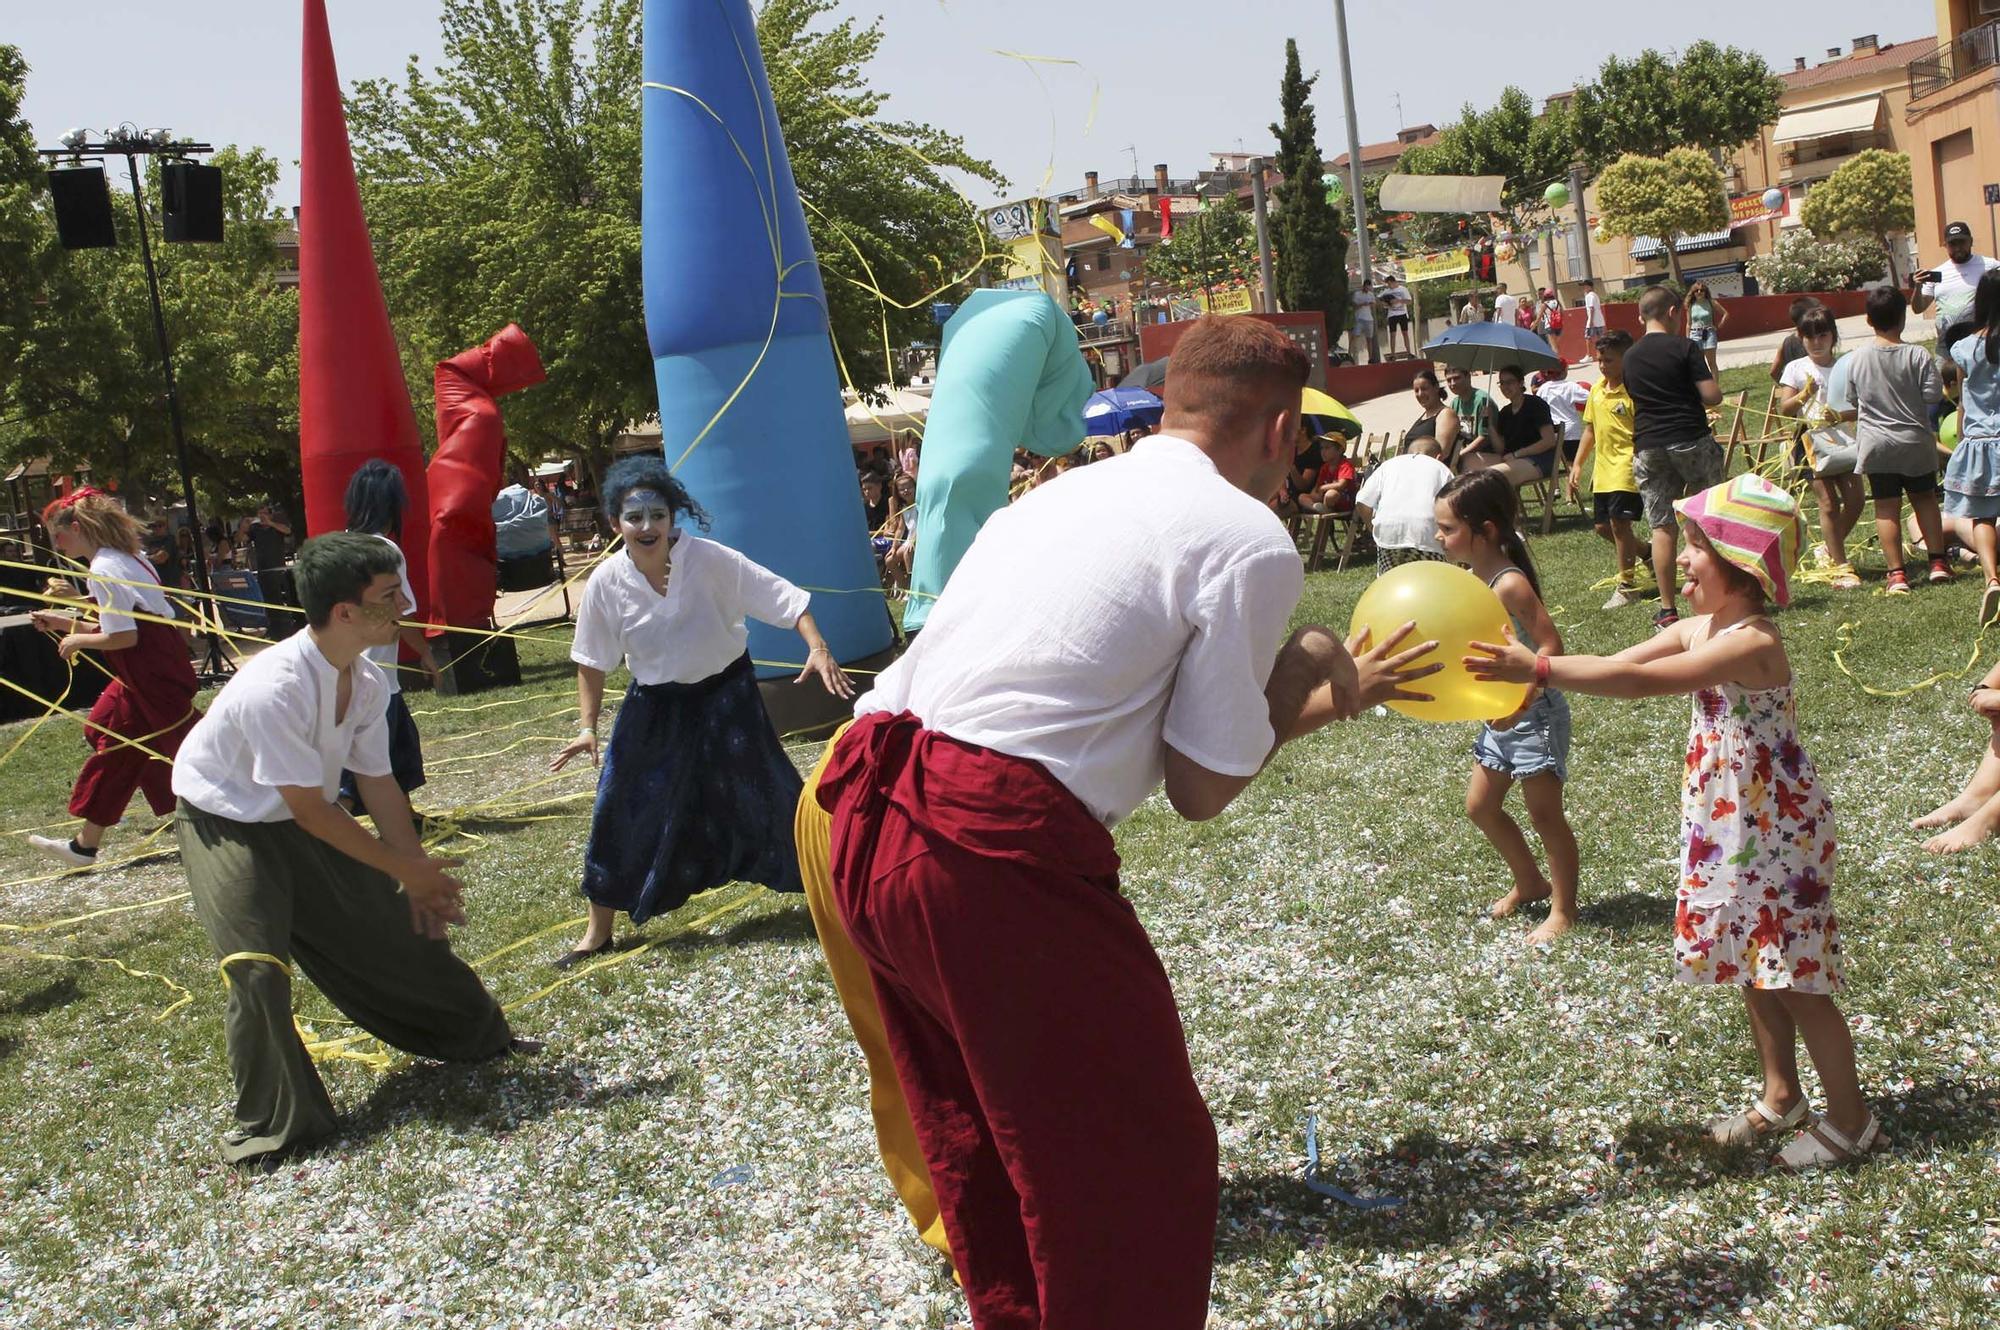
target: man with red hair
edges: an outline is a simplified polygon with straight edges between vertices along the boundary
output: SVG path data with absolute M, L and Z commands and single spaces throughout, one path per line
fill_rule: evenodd
M 1120 886 L 1111 829 L 1162 783 L 1180 815 L 1198 821 L 1220 814 L 1284 742 L 1394 696 L 1435 668 L 1411 663 L 1433 644 L 1395 654 L 1408 629 L 1356 657 L 1325 627 L 1285 632 L 1304 583 L 1297 551 L 1265 503 L 1291 462 L 1308 359 L 1280 330 L 1253 318 L 1208 317 L 1177 344 L 1161 430 L 1124 455 L 1066 473 L 988 520 L 939 598 L 921 637 L 862 700 L 818 787 L 831 827 L 834 902 L 872 977 L 888 1039 L 978 1330 L 1195 1329 L 1205 1318 L 1218 1198 L 1216 1136 L 1192 1073 L 1168 977 Z

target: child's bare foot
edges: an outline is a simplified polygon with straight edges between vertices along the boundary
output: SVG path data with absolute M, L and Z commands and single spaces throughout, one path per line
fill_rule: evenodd
M 1961 821 L 1975 813 L 1984 801 L 1968 790 L 1949 802 L 1914 820 L 1911 824 L 1912 830 L 1948 826 Z
M 1955 827 L 1928 840 L 1923 848 L 1932 853 L 1949 854 L 1969 850 L 1993 837 L 2000 822 L 2000 802 L 1990 800 L 1977 811 L 1969 815 Z
M 1534 946 L 1553 942 L 1573 927 L 1576 921 L 1574 914 L 1552 909 L 1548 918 L 1529 934 L 1526 940 L 1527 945 Z
M 1538 879 L 1535 883 L 1525 888 L 1517 884 L 1490 908 L 1489 917 L 1497 920 L 1514 914 L 1522 905 L 1548 899 L 1552 893 L 1551 885 L 1544 879 Z

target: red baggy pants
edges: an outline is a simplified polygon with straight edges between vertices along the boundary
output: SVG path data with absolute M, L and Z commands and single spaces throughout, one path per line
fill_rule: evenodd
M 1199 1330 L 1206 1318 L 1218 1199 L 1216 1134 L 1192 1074 L 1170 983 L 1130 905 L 1117 891 L 1118 859 L 1108 831 L 1041 766 L 951 740 L 906 715 L 863 717 L 839 744 L 818 789 L 830 815 L 834 896 L 852 941 L 869 964 L 889 1042 L 977 1328 L 990 1330 Z
M 175 801 L 171 789 L 171 759 L 199 716 L 192 702 L 198 686 L 185 643 L 177 630 L 161 623 L 138 622 L 138 642 L 130 648 L 102 653 L 114 676 L 90 711 L 83 738 L 92 750 L 76 780 L 69 806 L 70 814 L 103 827 L 119 823 L 135 789 L 143 791 L 154 813 L 163 816 L 174 811 Z M 146 749 L 170 760 L 157 760 Z M 143 749 L 125 740 L 140 740 Z

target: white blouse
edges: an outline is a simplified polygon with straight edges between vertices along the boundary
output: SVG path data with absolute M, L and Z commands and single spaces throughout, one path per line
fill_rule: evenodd
M 138 622 L 129 615 L 134 610 L 164 618 L 177 617 L 171 604 L 160 587 L 156 571 L 140 557 L 109 547 L 100 547 L 90 560 L 89 593 L 99 607 L 98 620 L 100 630 L 108 634 L 135 630 Z
M 593 570 L 578 604 L 571 658 L 577 663 L 609 673 L 624 661 L 639 685 L 696 682 L 720 673 L 746 652 L 748 637 L 746 616 L 782 628 L 792 628 L 811 605 L 806 592 L 725 545 L 682 532 L 675 536 L 668 590 L 658 594 L 625 552 L 614 553 Z

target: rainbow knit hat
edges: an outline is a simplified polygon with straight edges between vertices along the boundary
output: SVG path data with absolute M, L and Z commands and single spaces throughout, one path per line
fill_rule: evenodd
M 1746 472 L 1673 505 L 1682 518 L 1698 526 L 1719 555 L 1756 577 L 1768 596 L 1779 606 L 1789 605 L 1789 574 L 1798 561 L 1805 531 L 1792 494 L 1753 473 Z

